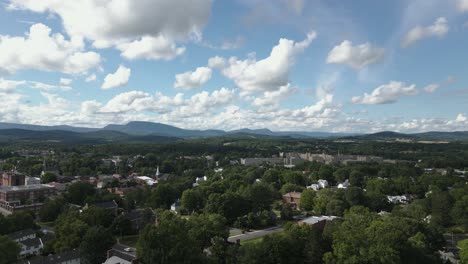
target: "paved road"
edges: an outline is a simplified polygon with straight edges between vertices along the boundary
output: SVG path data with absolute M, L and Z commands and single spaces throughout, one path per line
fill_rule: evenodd
M 284 229 L 280 226 L 274 226 L 276 227 L 269 228 L 262 230 L 255 231 L 229 237 L 228 240 L 230 242 L 235 242 L 238 240 L 242 241 L 247 240 L 249 240 L 261 237 L 278 232 L 284 231 L 282 230 Z

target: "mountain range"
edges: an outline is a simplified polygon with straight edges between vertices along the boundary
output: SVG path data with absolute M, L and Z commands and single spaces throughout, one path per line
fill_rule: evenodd
M 0 122 L 0 141 L 12 141 L 16 140 L 37 141 L 56 141 L 66 143 L 94 143 L 117 142 L 172 142 L 178 140 L 192 138 L 202 138 L 228 136 L 248 135 L 260 137 L 316 138 L 341 138 L 363 140 L 361 139 L 377 140 L 381 139 L 390 140 L 400 139 L 419 140 L 443 140 L 447 141 L 460 140 L 468 140 L 468 131 L 442 132 L 427 132 L 411 134 L 407 134 L 387 131 L 371 134 L 345 133 L 314 132 L 298 131 L 272 131 L 268 129 L 243 129 L 228 131 L 211 129 L 209 130 L 198 130 L 184 129 L 165 124 L 139 121 L 134 121 L 124 125 L 111 124 L 101 128 L 77 127 L 64 125 L 52 126 L 47 126 L 24 124 L 20 124 Z

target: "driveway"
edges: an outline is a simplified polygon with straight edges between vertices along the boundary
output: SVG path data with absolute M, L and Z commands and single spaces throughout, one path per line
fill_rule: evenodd
M 232 236 L 228 238 L 228 241 L 234 243 L 238 241 L 239 240 L 240 241 L 249 240 L 265 236 L 271 234 L 283 231 L 283 228 L 280 226 L 274 226 L 276 227 L 266 228 L 268 229 L 259 230 L 251 232 L 246 232 L 248 233 Z

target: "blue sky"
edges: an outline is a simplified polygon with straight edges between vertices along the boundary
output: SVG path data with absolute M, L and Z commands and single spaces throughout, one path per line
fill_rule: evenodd
M 468 0 L 405 0 L 383 1 L 362 0 L 348 1 L 328 0 L 176 0 L 92 0 L 72 1 L 50 0 L 0 0 L 0 97 L 5 98 L 0 113 L 0 121 L 48 125 L 62 124 L 95 127 L 138 120 L 161 122 L 185 128 L 210 129 L 269 128 L 273 130 L 293 130 L 347 132 L 368 132 L 391 130 L 404 132 L 468 130 Z

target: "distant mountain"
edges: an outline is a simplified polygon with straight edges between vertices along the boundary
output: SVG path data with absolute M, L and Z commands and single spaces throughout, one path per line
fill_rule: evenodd
M 18 129 L 34 131 L 43 131 L 58 130 L 62 131 L 83 132 L 87 132 L 96 131 L 100 129 L 98 128 L 76 127 L 64 125 L 52 126 L 30 125 L 32 124 L 18 124 L 12 123 L 0 122 L 0 130 L 7 129 Z
M 181 139 L 174 137 L 166 137 L 153 135 L 143 136 L 136 136 L 114 131 L 102 131 L 82 132 L 78 132 L 58 130 L 39 131 L 35 130 L 13 129 L 2 129 L 0 132 L 0 142 L 9 142 L 13 141 L 18 142 L 40 142 L 78 144 L 98 144 L 116 142 L 150 142 L 159 143 L 174 142 Z
M 167 136 L 184 138 L 197 137 L 208 137 L 224 135 L 226 133 L 221 130 L 188 130 L 164 124 L 159 123 L 145 122 L 139 121 L 130 122 L 125 125 L 108 125 L 101 130 L 117 131 L 132 135 L 152 135 Z
M 89 133 L 80 135 L 68 134 L 64 135 L 65 138 L 88 139 L 88 140 L 102 138 L 112 140 L 142 140 L 142 136 L 146 136 L 148 140 L 152 137 L 156 140 L 163 138 L 203 138 L 233 135 L 251 135 L 275 137 L 304 138 L 342 138 L 365 139 L 399 139 L 430 140 L 468 140 L 468 131 L 446 132 L 436 132 L 438 131 L 411 134 L 407 134 L 390 131 L 386 131 L 370 134 L 344 133 L 315 132 L 299 131 L 272 131 L 268 129 L 251 129 L 245 128 L 237 130 L 228 131 L 218 130 L 196 130 L 184 129 L 169 125 L 160 123 L 138 121 L 134 121 L 124 125 L 111 124 L 101 128 L 76 127 L 63 125 L 55 126 L 46 126 L 8 123 L 0 122 L 0 131 L 16 129 L 23 130 L 20 135 L 40 138 L 46 135 L 40 133 L 35 135 L 25 132 L 30 131 L 42 132 L 53 131 L 47 136 L 60 136 L 60 134 L 65 132 L 84 133 Z M 9 138 L 15 135 L 8 135 Z
M 435 141 L 433 140 L 443 141 L 466 140 L 468 140 L 468 131 L 441 132 L 435 131 L 416 133 L 407 134 L 390 131 L 384 131 L 376 133 L 363 135 L 361 135 L 353 138 L 366 139 L 373 139 L 371 140 L 380 139 L 392 140 L 399 139 L 405 139 L 422 141 L 426 140 Z

